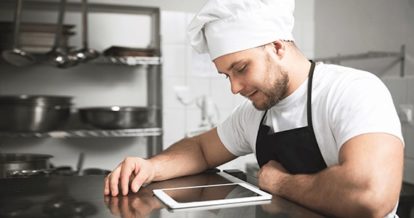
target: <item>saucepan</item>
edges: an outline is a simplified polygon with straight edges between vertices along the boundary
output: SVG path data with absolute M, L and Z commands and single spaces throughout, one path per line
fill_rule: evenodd
M 125 106 L 109 106 L 107 107 L 91 107 L 79 108 L 78 110 L 81 121 L 84 123 L 92 125 L 94 127 L 102 129 L 120 129 L 137 128 L 141 128 L 150 127 L 154 116 L 154 110 L 147 107 Z
M 44 170 L 50 168 L 50 164 L 49 159 L 54 156 L 42 154 L 16 153 L 0 153 L 0 178 L 4 178 L 8 177 L 10 173 L 14 171 L 29 170 Z
M 0 131 L 15 132 L 43 132 L 53 130 L 64 124 L 69 117 L 72 104 L 72 97 L 68 96 L 58 96 L 36 95 L 4 95 L 0 97 Z

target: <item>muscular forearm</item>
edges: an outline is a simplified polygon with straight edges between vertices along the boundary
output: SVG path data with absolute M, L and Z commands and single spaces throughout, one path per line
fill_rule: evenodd
M 393 199 L 389 201 L 383 201 L 388 196 L 377 196 L 382 194 L 382 192 L 378 192 L 374 189 L 381 188 L 388 188 L 386 187 L 379 187 L 372 183 L 373 180 L 367 180 L 363 172 L 359 172 L 351 171 L 345 167 L 339 166 L 333 166 L 319 173 L 311 175 L 287 175 L 275 189 L 276 195 L 277 194 L 308 207 L 326 214 L 338 217 L 383 217 L 392 210 L 396 203 L 397 199 Z
M 176 143 L 171 146 L 166 150 L 160 154 L 148 160 L 153 164 L 155 169 L 155 173 L 153 181 L 159 181 L 181 176 L 195 174 L 203 171 L 207 169 L 208 165 L 205 160 L 201 147 L 198 143 L 197 138 L 186 138 Z

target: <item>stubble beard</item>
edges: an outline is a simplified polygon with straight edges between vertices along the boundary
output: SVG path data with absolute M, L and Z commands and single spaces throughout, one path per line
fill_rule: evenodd
M 263 101 L 264 102 L 253 102 L 254 107 L 259 110 L 267 110 L 269 109 L 281 101 L 286 95 L 288 88 L 289 78 L 287 72 L 280 70 L 280 72 L 279 76 L 273 84 L 271 84 L 270 88 L 264 88 L 260 90 L 263 94 L 265 97 Z M 276 70 L 275 68 L 271 63 L 269 59 L 267 61 L 267 73 L 269 74 L 273 73 L 274 75 Z

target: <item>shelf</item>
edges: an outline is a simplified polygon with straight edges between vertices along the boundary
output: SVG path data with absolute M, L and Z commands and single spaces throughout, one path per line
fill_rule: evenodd
M 73 130 L 55 131 L 40 133 L 20 133 L 4 132 L 0 132 L 0 137 L 21 138 L 82 138 L 105 137 L 127 137 L 150 136 L 161 136 L 162 132 L 161 128 L 145 128 L 141 129 L 130 129 L 108 130 Z
M 102 55 L 96 59 L 89 62 L 89 63 L 94 64 L 100 65 L 103 64 L 118 65 L 131 66 L 137 66 L 156 65 L 161 65 L 162 63 L 161 58 L 159 57 L 136 57 L 132 56 L 118 57 L 114 57 L 102 56 Z M 34 56 L 38 63 L 48 65 L 47 55 L 38 53 L 32 53 L 33 57 Z M 80 65 L 76 65 L 71 67 L 71 68 L 75 68 Z
M 103 56 L 94 61 L 93 62 L 93 63 L 102 64 L 115 64 L 131 66 L 146 65 L 160 65 L 161 63 L 161 58 L 159 57 L 135 57 L 131 56 L 127 57 L 107 57 Z
M 319 61 L 331 63 L 336 64 L 340 64 L 342 60 L 343 61 L 358 60 L 366 59 L 379 58 L 390 58 L 388 57 L 396 58 L 396 63 L 400 62 L 400 76 L 403 77 L 405 76 L 405 58 L 406 54 L 405 50 L 405 45 L 402 45 L 399 52 L 389 52 L 375 51 L 371 51 L 364 53 L 359 54 L 343 55 L 338 54 L 337 56 L 321 58 L 317 58 L 313 60 L 315 61 Z

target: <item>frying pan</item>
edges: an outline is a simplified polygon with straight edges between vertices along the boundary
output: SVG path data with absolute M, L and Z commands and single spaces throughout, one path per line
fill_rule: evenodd
M 145 107 L 121 106 L 111 106 L 107 107 L 95 107 L 79 108 L 78 110 L 80 117 L 81 121 L 85 123 L 101 129 L 117 129 L 140 128 L 150 127 L 150 121 L 153 115 L 153 111 L 149 108 Z

